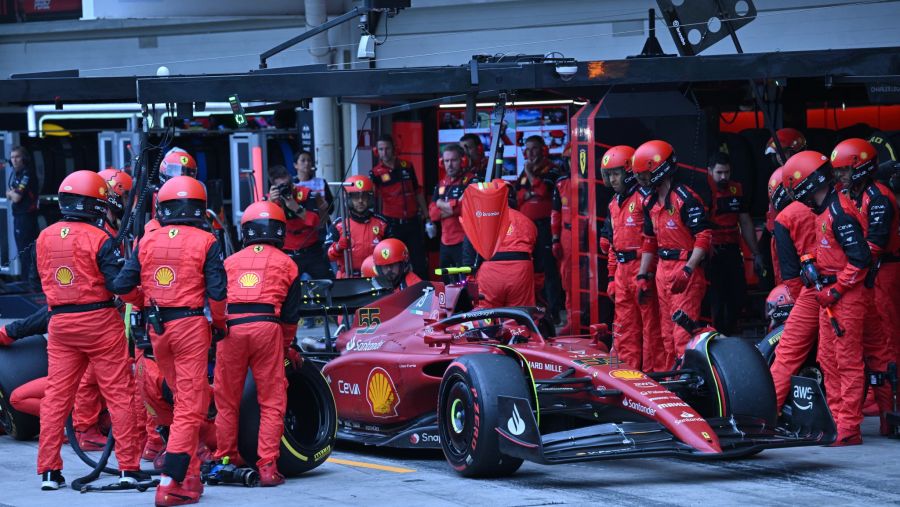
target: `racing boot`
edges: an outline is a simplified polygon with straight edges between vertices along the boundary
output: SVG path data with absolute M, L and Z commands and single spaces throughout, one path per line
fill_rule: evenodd
M 271 487 L 280 485 L 285 482 L 284 476 L 278 471 L 276 463 L 271 461 L 259 466 L 259 485 L 263 487 Z
M 95 424 L 82 431 L 78 430 L 75 431 L 78 443 L 82 450 L 88 452 L 95 451 L 99 451 L 103 449 L 107 441 L 107 436 L 101 433 L 97 425 Z
M 140 482 L 148 481 L 152 479 L 151 475 L 147 473 L 140 470 L 131 470 L 127 471 L 120 471 L 119 485 L 134 485 Z
M 166 507 L 198 503 L 202 492 L 202 485 L 197 476 L 190 476 L 186 477 L 183 483 L 179 483 L 169 476 L 161 474 L 160 482 L 156 489 L 155 504 L 158 507 Z
M 41 489 L 44 491 L 50 491 L 57 490 L 65 486 L 65 479 L 62 475 L 60 470 L 51 470 L 53 471 L 48 471 L 41 474 L 42 480 Z
M 142 459 L 145 461 L 154 461 L 165 449 L 165 443 L 159 434 L 155 432 L 149 434 L 142 453 Z
M 856 433 L 846 434 L 842 434 L 839 430 L 837 438 L 834 443 L 830 444 L 829 447 L 838 447 L 860 445 L 863 443 L 861 435 L 858 431 Z

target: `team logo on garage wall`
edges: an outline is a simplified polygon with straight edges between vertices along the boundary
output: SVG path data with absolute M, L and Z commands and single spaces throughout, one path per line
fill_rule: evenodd
M 579 148 L 578 157 L 579 170 L 583 177 L 586 173 L 587 165 L 587 152 L 586 148 L 581 147 L 583 148 Z
M 159 287 L 170 287 L 175 279 L 175 272 L 171 267 L 167 266 L 162 266 L 156 269 L 154 274 L 154 278 L 156 282 Z
M 74 275 L 72 271 L 68 266 L 62 266 L 56 269 L 55 278 L 60 286 L 69 286 L 73 283 Z
M 248 272 L 241 275 L 238 281 L 241 288 L 252 288 L 257 286 L 260 282 L 260 278 L 258 274 L 252 272 Z
M 641 379 L 646 378 L 645 374 L 641 372 L 636 370 L 631 370 L 624 369 L 620 370 L 613 370 L 609 373 L 612 377 L 624 380 L 637 380 Z
M 397 416 L 397 412 L 396 408 L 400 401 L 396 388 L 393 381 L 387 371 L 382 368 L 376 367 L 370 373 L 367 382 L 367 390 L 366 397 L 373 416 L 386 418 Z

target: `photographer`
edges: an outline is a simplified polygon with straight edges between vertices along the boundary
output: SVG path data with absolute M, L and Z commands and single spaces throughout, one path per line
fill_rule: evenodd
M 28 280 L 28 275 L 31 271 L 32 255 L 22 252 L 36 241 L 38 234 L 38 209 L 39 185 L 35 171 L 31 165 L 30 155 L 23 146 L 14 146 L 11 151 L 7 180 L 6 198 L 11 201 L 14 224 L 14 233 L 18 255 L 21 262 L 21 271 L 23 280 Z
M 287 219 L 287 225 L 283 249 L 296 263 L 301 273 L 307 273 L 313 279 L 331 279 L 333 275 L 327 261 L 318 229 L 320 218 L 316 211 L 306 207 L 314 205 L 314 201 L 309 199 L 310 189 L 304 186 L 294 186 L 285 166 L 276 165 L 268 169 L 270 185 L 268 200 L 279 205 L 284 209 Z

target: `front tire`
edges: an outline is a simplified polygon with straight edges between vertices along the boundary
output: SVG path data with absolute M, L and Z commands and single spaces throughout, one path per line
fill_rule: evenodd
M 296 476 L 313 469 L 324 463 L 333 450 L 336 437 L 337 421 L 335 402 L 330 388 L 326 380 L 311 361 L 305 359 L 298 369 L 290 368 L 286 371 L 288 383 L 284 430 L 280 445 L 280 455 L 277 462 L 278 471 L 287 477 Z M 240 454 L 247 463 L 256 463 L 260 413 L 256 393 L 256 386 L 252 376 L 248 375 L 240 407 L 238 446 Z
M 495 354 L 476 354 L 461 357 L 450 364 L 444 374 L 439 391 L 438 410 L 438 424 L 443 452 L 450 465 L 461 475 L 467 477 L 499 477 L 511 475 L 521 466 L 523 460 L 501 454 L 499 448 L 499 435 L 495 430 L 503 421 L 498 409 L 498 396 L 504 396 L 527 399 L 530 407 L 531 394 L 521 369 L 513 358 Z

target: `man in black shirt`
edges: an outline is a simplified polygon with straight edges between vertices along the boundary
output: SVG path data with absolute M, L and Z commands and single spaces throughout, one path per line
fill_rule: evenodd
M 24 251 L 36 241 L 39 232 L 37 223 L 39 188 L 36 174 L 30 163 L 30 156 L 27 150 L 21 146 L 16 146 L 11 149 L 10 162 L 10 167 L 7 171 L 8 176 L 6 196 L 12 203 L 12 211 L 14 222 L 14 235 L 16 243 L 16 251 L 11 253 L 10 258 L 20 258 L 22 278 L 28 281 L 28 276 L 31 271 L 31 254 Z

